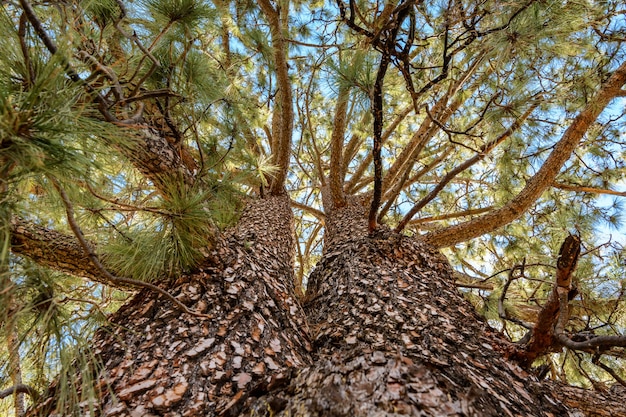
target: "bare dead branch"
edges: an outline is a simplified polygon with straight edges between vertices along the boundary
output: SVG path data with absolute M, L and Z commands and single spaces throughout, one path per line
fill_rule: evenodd
M 532 324 L 527 323 L 522 320 L 509 316 L 504 306 L 504 302 L 510 285 L 513 281 L 519 278 L 524 276 L 525 260 L 521 265 L 517 265 L 512 268 L 509 272 L 507 280 L 502 290 L 502 292 L 498 300 L 498 314 L 501 319 L 512 322 L 525 328 L 529 330 L 533 328 Z M 516 277 L 515 274 L 516 270 L 520 272 L 520 276 Z
M 551 294 L 539 313 L 536 324 L 520 342 L 522 350 L 516 358 L 522 365 L 529 366 L 538 357 L 559 346 L 566 346 L 570 340 L 563 334 L 564 328 L 569 318 L 568 297 L 570 293 L 572 276 L 576 266 L 580 252 L 580 237 L 570 234 L 564 241 L 560 249 L 557 261 L 557 271 Z

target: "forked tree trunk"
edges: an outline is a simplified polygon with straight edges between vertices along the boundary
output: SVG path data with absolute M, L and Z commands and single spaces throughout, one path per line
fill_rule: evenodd
M 510 346 L 475 313 L 474 309 L 455 289 L 451 267 L 441 254 L 419 240 L 383 230 L 368 237 L 366 217 L 369 205 L 367 200 L 349 197 L 347 207 L 327 210 L 325 253 L 310 277 L 304 308 L 312 333 L 314 364 L 300 370 L 290 384 L 271 393 L 256 403 L 248 416 L 378 416 L 401 415 L 424 416 L 525 416 L 626 415 L 626 410 L 620 402 L 600 394 L 540 381 L 504 357 Z
M 181 278 L 168 289 L 189 307 L 214 317 L 210 319 L 185 316 L 152 292 L 142 292 L 115 314 L 112 326 L 99 332 L 93 345 L 104 367 L 99 376 L 103 416 L 375 416 L 398 415 L 433 416 L 546 416 L 607 415 L 626 416 L 624 405 L 608 396 L 540 381 L 505 358 L 511 346 L 489 327 L 455 289 L 449 264 L 439 253 L 417 239 L 384 230 L 368 236 L 366 218 L 368 200 L 349 197 L 344 208 L 327 210 L 324 257 L 311 275 L 304 308 L 300 307 L 293 287 L 291 214 L 286 197 L 275 197 L 250 203 L 237 229 L 224 237 L 217 252 L 218 265 Z M 579 415 L 573 407 L 585 410 Z M 55 402 L 48 400 L 49 411 Z

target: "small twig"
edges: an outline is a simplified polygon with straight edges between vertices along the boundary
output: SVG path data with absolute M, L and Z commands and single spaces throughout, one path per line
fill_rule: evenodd
M 66 210 L 67 218 L 69 225 L 84 251 L 97 269 L 111 282 L 115 284 L 127 284 L 138 287 L 147 288 L 160 294 L 167 298 L 182 311 L 188 314 L 199 317 L 208 318 L 213 318 L 212 316 L 196 312 L 191 310 L 168 292 L 153 284 L 129 278 L 115 276 L 104 267 L 85 238 L 83 233 L 76 221 L 74 215 L 73 207 L 65 191 L 54 177 L 48 176 L 50 180 L 62 199 Z
M 104 97 L 95 90 L 91 85 L 81 78 L 79 74 L 72 68 L 67 58 L 59 54 L 67 75 L 72 81 L 84 86 L 88 92 L 94 94 L 94 101 L 97 102 L 100 113 L 104 116 L 107 121 L 117 121 L 117 119 L 109 110 L 109 105 Z M 28 0 L 19 0 L 25 15 L 39 37 L 52 55 L 57 55 L 58 49 L 54 42 L 47 33 Z
M 509 317 L 504 307 L 504 302 L 509 287 L 512 282 L 517 279 L 524 276 L 525 262 L 525 258 L 521 265 L 517 265 L 512 268 L 509 273 L 507 281 L 504 286 L 501 294 L 498 301 L 498 313 L 500 318 L 514 323 L 523 327 L 529 330 L 533 329 L 533 325 L 527 323 L 522 320 L 515 318 Z M 520 275 L 516 277 L 515 275 L 515 271 L 520 271 Z
M 160 215 L 169 217 L 174 214 L 158 208 L 152 207 L 144 207 L 136 206 L 131 204 L 120 202 L 119 199 L 112 199 L 104 196 L 98 193 L 91 185 L 87 180 L 84 184 L 85 184 L 90 193 L 97 198 L 101 200 L 132 211 L 143 211 L 153 213 Z
M 77 56 L 84 61 L 91 63 L 97 70 L 105 74 L 113 84 L 113 90 L 116 100 L 121 100 L 123 93 L 118 77 L 112 69 L 98 61 L 94 56 L 85 51 L 80 51 Z
M 119 103 L 121 105 L 126 105 L 136 101 L 139 101 L 153 98 L 166 97 L 170 97 L 183 98 L 183 96 L 168 89 L 164 88 L 165 89 L 159 89 L 150 91 L 146 91 L 132 97 L 122 99 Z
M 143 113 L 145 105 L 143 102 L 139 102 L 137 109 L 133 115 L 129 118 L 122 120 L 118 121 L 118 124 L 126 125 L 130 125 L 139 123 L 142 121 L 143 117 Z
M 626 381 L 619 376 L 614 370 L 605 364 L 600 361 L 601 356 L 599 354 L 595 354 L 592 359 L 592 363 L 596 365 L 608 373 L 621 385 L 625 387 L 626 387 Z
M 19 23 L 18 34 L 25 65 L 29 79 L 28 78 L 28 83 L 31 84 L 35 81 L 35 74 L 34 70 L 28 49 L 28 43 L 26 39 L 26 29 L 27 17 L 25 13 L 22 13 L 20 17 Z

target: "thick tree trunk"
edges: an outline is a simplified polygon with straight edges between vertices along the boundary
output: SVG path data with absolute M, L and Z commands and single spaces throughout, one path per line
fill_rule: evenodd
M 252 393 L 264 391 L 287 378 L 290 370 L 310 364 L 309 345 L 303 312 L 295 295 L 293 275 L 293 227 L 289 199 L 285 196 L 250 202 L 237 228 L 226 234 L 215 252 L 219 264 L 188 276 L 182 276 L 166 289 L 191 309 L 212 316 L 212 320 L 182 314 L 161 296 L 148 290 L 142 291 L 115 314 L 109 327 L 98 332 L 92 345 L 104 368 L 98 374 L 102 414 L 108 416 L 183 415 L 187 416 L 236 415 Z M 55 410 L 55 402 L 51 398 L 41 412 L 63 414 L 66 410 Z
M 327 211 L 325 254 L 309 279 L 309 287 L 304 306 L 312 333 L 314 364 L 301 370 L 289 385 L 271 393 L 255 404 L 249 415 L 366 416 L 406 415 L 425 416 L 539 416 L 595 415 L 598 406 L 610 399 L 600 394 L 573 388 L 561 391 L 559 385 L 543 383 L 504 357 L 511 346 L 489 327 L 455 289 L 452 271 L 446 259 L 439 253 L 420 240 L 384 230 L 368 237 L 366 218 L 368 200 L 349 198 L 347 207 Z M 626 408 L 613 400 L 613 415 L 626 415 Z
M 550 416 L 605 415 L 626 416 L 625 405 L 610 395 L 540 381 L 506 358 L 513 346 L 491 329 L 455 289 L 451 268 L 443 256 L 420 240 L 384 230 L 368 235 L 366 216 L 370 202 L 365 198 L 348 197 L 346 207 L 327 209 L 325 253 L 310 279 L 309 290 L 302 309 L 296 299 L 293 282 L 291 214 L 286 197 L 275 197 L 250 203 L 238 227 L 224 236 L 215 254 L 220 263 L 179 279 L 167 288 L 191 309 L 211 315 L 213 320 L 183 315 L 159 295 L 143 290 L 114 316 L 110 327 L 99 332 L 93 345 L 104 366 L 99 375 L 103 416 L 278 416 L 375 416 L 392 415 L 439 416 Z M 54 414 L 54 400 L 47 400 L 47 412 Z

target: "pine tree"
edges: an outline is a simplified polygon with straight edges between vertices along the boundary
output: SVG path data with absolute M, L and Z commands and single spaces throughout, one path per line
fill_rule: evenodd
M 0 214 L 2 221 L 0 264 L 0 376 L 0 410 L 22 415 L 503 415 L 626 415 L 619 391 L 624 383 L 623 250 L 619 243 L 596 237 L 608 227 L 618 227 L 624 175 L 624 104 L 626 77 L 624 7 L 621 2 L 493 1 L 290 2 L 280 1 L 121 0 L 39 3 L 4 3 L 0 23 L 5 39 L 0 46 Z

